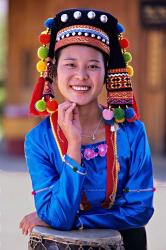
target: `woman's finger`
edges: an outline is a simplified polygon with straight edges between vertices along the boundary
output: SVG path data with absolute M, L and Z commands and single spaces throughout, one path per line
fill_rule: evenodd
M 22 226 L 22 233 L 25 235 L 27 235 L 29 226 L 28 224 L 24 223 Z
M 71 106 L 71 103 L 69 102 L 65 102 L 63 103 L 58 105 L 58 123 L 60 123 L 64 121 L 65 117 L 65 113 L 67 109 Z
M 75 103 L 71 103 L 73 104 L 65 111 L 65 115 L 64 120 L 66 123 L 69 121 L 73 120 L 73 111 L 75 108 L 76 104 Z

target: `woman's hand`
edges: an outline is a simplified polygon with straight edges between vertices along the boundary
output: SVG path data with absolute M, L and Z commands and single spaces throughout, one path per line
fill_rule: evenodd
M 81 133 L 82 133 L 80 121 L 79 116 L 78 106 L 77 108 L 76 105 L 77 104 L 67 101 L 58 106 L 58 123 L 62 130 L 68 142 L 68 149 L 67 154 L 80 164 L 81 160 L 80 150 L 81 144 Z
M 26 235 L 27 235 L 32 231 L 33 227 L 38 226 L 44 226 L 49 227 L 49 225 L 47 224 L 39 218 L 36 212 L 33 212 L 29 214 L 24 217 L 20 223 L 19 228 L 22 229 L 22 233 Z
M 66 101 L 58 106 L 58 123 L 61 128 L 63 131 L 68 142 L 69 143 L 81 144 L 81 127 L 79 118 L 79 114 L 78 109 L 76 106 L 76 104 L 68 101 Z

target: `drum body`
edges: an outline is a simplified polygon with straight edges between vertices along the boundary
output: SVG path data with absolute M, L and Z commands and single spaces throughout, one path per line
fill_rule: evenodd
M 104 250 L 102 249 L 111 250 L 124 250 L 121 236 L 119 232 L 109 229 L 88 229 L 80 230 L 64 231 L 60 231 L 49 228 L 36 226 L 33 230 L 30 236 L 28 249 L 31 250 L 94 250 Z

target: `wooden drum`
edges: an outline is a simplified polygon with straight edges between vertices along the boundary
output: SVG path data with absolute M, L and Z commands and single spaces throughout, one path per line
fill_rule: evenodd
M 114 230 L 108 229 L 86 229 L 80 230 L 64 231 L 60 231 L 45 227 L 36 226 L 31 233 L 30 236 L 28 249 L 31 250 L 87 250 L 104 250 L 102 249 L 111 250 L 124 250 L 122 239 L 122 238 L 119 232 Z

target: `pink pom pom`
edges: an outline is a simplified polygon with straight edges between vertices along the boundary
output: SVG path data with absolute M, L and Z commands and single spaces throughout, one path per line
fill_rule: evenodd
M 104 119 L 107 120 L 112 120 L 113 119 L 114 115 L 113 111 L 112 111 L 108 109 L 104 109 L 102 113 Z

